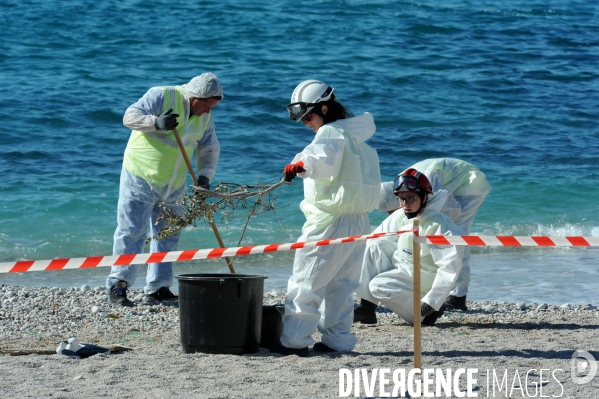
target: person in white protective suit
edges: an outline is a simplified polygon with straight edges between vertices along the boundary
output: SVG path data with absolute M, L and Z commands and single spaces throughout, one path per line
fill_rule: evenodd
M 374 134 L 376 129 L 372 115 L 367 113 L 352 117 L 336 99 L 333 88 L 318 80 L 308 80 L 299 84 L 294 91 L 287 109 L 292 120 L 301 121 L 316 133 L 312 142 L 284 168 L 285 178 L 290 181 L 297 176 L 303 178 L 304 198 L 299 207 L 307 217 L 298 242 L 312 241 L 369 234 L 370 228 L 368 213 L 377 207 L 380 188 L 380 174 L 378 153 L 364 142 Z M 308 348 L 314 341 L 311 336 L 317 327 L 322 334 L 321 342 L 314 344 L 313 350 L 317 352 L 348 351 L 354 348 L 357 339 L 351 332 L 353 317 L 353 292 L 357 288 L 364 251 L 364 241 L 296 250 L 292 275 L 288 282 L 283 319 L 283 333 L 278 344 L 271 347 L 271 352 L 291 355 L 308 356 Z
M 385 237 L 369 240 L 364 257 L 359 287 L 355 293 L 363 300 L 355 310 L 355 317 L 368 321 L 368 316 L 374 316 L 376 322 L 375 307 L 380 302 L 411 324 L 414 320 L 413 299 L 413 233 L 404 233 L 396 237 Z M 413 230 L 413 219 L 418 219 L 420 224 L 420 235 L 466 235 L 464 231 L 445 214 L 440 212 L 450 194 L 446 189 L 440 189 L 433 194 L 432 184 L 427 177 L 414 168 L 409 168 L 396 178 L 394 184 L 394 193 L 399 198 L 401 209 L 391 214 L 373 233 L 409 230 Z M 421 278 L 421 312 L 423 325 L 432 325 L 443 313 L 444 302 L 453 286 L 461 270 L 464 253 L 464 246 L 445 246 L 421 244 L 420 260 Z
M 209 189 L 209 184 L 214 175 L 220 152 L 220 148 L 211 111 L 223 98 L 223 90 L 217 77 L 211 73 L 205 73 L 180 86 L 151 87 L 137 102 L 128 107 L 123 118 L 124 125 L 132 130 L 124 155 L 120 181 L 116 231 L 114 235 L 113 255 L 137 254 L 143 251 L 149 224 L 152 236 L 163 226 L 164 221 L 156 225 L 156 219 L 161 210 L 159 204 L 180 214 L 183 210 L 181 205 L 177 203 L 187 192 L 186 182 L 188 170 L 172 130 L 176 127 L 189 159 L 195 151 L 199 186 Z M 145 303 L 178 300 L 177 296 L 170 291 L 173 281 L 172 262 L 148 263 L 145 289 Z M 133 285 L 139 271 L 139 265 L 113 266 L 105 284 L 110 291 L 110 302 L 126 306 L 133 306 L 133 302 L 127 298 L 127 288 Z M 178 250 L 179 237 L 179 233 L 163 239 L 151 241 L 150 252 L 167 252 Z
M 441 212 L 447 215 L 461 228 L 470 234 L 473 221 L 478 209 L 491 190 L 490 186 L 483 172 L 473 164 L 459 159 L 449 158 L 433 158 L 420 161 L 411 166 L 428 177 L 432 185 L 433 193 L 443 188 L 450 192 Z M 445 310 L 456 310 L 467 311 L 466 298 L 470 280 L 470 248 L 466 245 L 462 269 L 456 282 L 456 286 L 449 295 L 445 303 Z M 377 210 L 391 214 L 400 207 L 393 190 L 393 182 L 382 182 L 381 187 L 381 196 Z M 376 322 L 374 318 L 370 318 L 371 322 Z

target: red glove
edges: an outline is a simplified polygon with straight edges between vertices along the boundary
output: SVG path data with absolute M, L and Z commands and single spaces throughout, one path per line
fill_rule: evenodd
M 298 163 L 292 164 L 287 165 L 284 170 L 285 179 L 287 182 L 291 182 L 296 176 L 299 173 L 305 172 L 304 165 L 302 161 L 299 161 Z

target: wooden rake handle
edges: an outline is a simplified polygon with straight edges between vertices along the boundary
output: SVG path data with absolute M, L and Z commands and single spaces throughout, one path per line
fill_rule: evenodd
M 173 132 L 178 144 L 179 148 L 187 166 L 189 172 L 193 180 L 195 186 L 198 186 L 198 181 L 195 175 L 191 164 L 184 147 L 179 134 L 176 128 L 173 128 Z M 219 244 L 221 248 L 225 248 L 224 244 L 218 230 L 216 225 L 212 219 L 210 222 L 215 235 Z M 229 257 L 225 257 L 228 266 L 231 273 L 235 273 L 232 262 Z

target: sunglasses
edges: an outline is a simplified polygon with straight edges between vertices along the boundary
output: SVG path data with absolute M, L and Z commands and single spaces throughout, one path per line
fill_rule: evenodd
M 401 203 L 405 203 L 409 205 L 413 203 L 417 197 L 416 195 L 408 195 L 408 196 L 404 198 L 405 197 L 398 196 L 398 201 L 401 205 Z
M 311 122 L 312 118 L 313 112 L 309 112 L 301 118 L 301 121 L 304 122 L 308 123 Z
M 393 190 L 395 191 L 399 190 L 405 183 L 406 188 L 411 191 L 420 189 L 421 187 L 419 182 L 417 178 L 413 176 L 407 175 L 399 175 L 395 178 L 394 183 Z M 408 202 L 409 205 L 412 202 Z

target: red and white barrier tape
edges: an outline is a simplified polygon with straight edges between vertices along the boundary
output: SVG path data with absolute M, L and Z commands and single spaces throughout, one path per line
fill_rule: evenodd
M 430 236 L 420 236 L 414 239 L 420 243 L 439 245 L 457 245 L 480 246 L 530 246 L 553 247 L 557 246 L 576 247 L 580 247 L 599 246 L 599 237 L 565 236 L 560 237 L 558 236 L 551 237 L 547 236 L 455 236 L 434 235 Z
M 372 234 L 342 238 L 305 242 L 224 248 L 176 251 L 168 252 L 103 256 L 94 256 L 83 258 L 68 258 L 36 261 L 30 260 L 11 262 L 0 262 L 0 273 L 9 273 L 34 271 L 91 268 L 107 266 L 124 266 L 136 264 L 189 261 L 193 260 L 240 256 L 254 254 L 284 251 L 358 241 L 386 236 L 392 236 L 402 234 L 413 230 L 406 230 L 396 232 Z
M 0 262 L 0 273 L 4 273 L 101 267 L 108 266 L 123 266 L 136 264 L 189 261 L 193 260 L 240 256 L 260 253 L 277 252 L 344 243 L 403 234 L 413 230 L 405 230 L 396 232 L 374 234 L 317 241 L 265 245 L 178 251 L 142 254 L 132 254 L 108 256 L 94 256 L 83 258 L 68 258 L 36 261 L 30 260 L 11 262 Z M 553 247 L 559 246 L 574 247 L 582 247 L 599 246 L 599 237 L 566 236 L 560 237 L 536 236 L 455 236 L 431 235 L 414 237 L 416 242 L 437 245 L 499 246 L 530 246 Z

